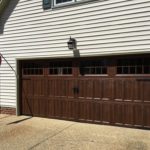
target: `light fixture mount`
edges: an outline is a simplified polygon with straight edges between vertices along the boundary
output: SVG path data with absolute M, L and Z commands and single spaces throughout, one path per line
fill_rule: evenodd
M 77 44 L 75 43 L 77 43 L 75 38 L 71 38 L 71 35 L 70 38 L 68 42 L 67 41 L 68 47 L 68 49 L 72 50 L 76 50 L 77 48 Z

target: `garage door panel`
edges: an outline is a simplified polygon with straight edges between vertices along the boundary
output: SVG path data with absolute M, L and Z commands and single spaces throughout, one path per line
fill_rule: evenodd
M 133 115 L 134 117 L 134 126 L 143 126 L 143 105 L 139 104 L 134 104 L 133 108 L 134 107 L 133 109 L 134 113 Z
M 48 81 L 48 95 L 51 96 L 55 96 L 53 97 L 59 96 L 63 96 L 62 92 L 63 93 L 62 89 L 63 91 L 61 84 L 61 80 L 54 79 L 53 81 L 51 80 Z
M 100 86 L 101 86 L 103 95 L 102 96 L 102 100 L 111 100 L 112 98 L 112 91 L 113 91 L 112 86 L 113 82 L 112 79 L 106 79 L 104 80 L 103 78 L 102 83 Z
M 89 99 L 90 98 L 91 99 L 96 98 L 100 98 L 99 94 L 98 96 L 95 96 L 94 94 L 95 88 L 97 91 L 100 85 L 98 84 L 99 85 L 95 85 L 94 80 L 90 78 L 87 79 L 78 79 L 77 86 L 79 90 L 78 97 L 81 98 L 87 99 L 85 98 Z
M 133 103 L 121 102 L 116 102 L 118 103 L 114 103 L 113 105 L 114 117 L 113 115 L 114 120 L 113 120 L 115 124 L 120 125 L 122 125 L 133 126 L 134 122 L 132 121 L 134 121 L 133 114 Z
M 70 100 L 66 99 L 67 100 L 58 98 L 56 99 L 54 99 L 52 103 L 53 104 L 48 104 L 52 106 L 49 108 L 52 108 L 49 113 L 50 115 L 50 116 L 58 118 L 73 120 L 76 120 L 77 116 L 77 102 L 71 99 Z
M 41 111 L 46 110 L 42 108 L 45 106 L 43 99 L 44 100 L 45 93 L 44 88 L 44 86 L 45 82 L 43 78 L 37 78 L 39 79 L 35 78 L 31 78 L 26 80 L 24 80 L 23 83 L 23 93 L 22 91 L 23 96 L 23 100 L 22 100 L 24 107 L 22 107 L 24 115 L 25 114 L 35 116 L 42 116 L 43 112 Z
M 112 108 L 112 104 L 111 104 L 108 102 L 103 102 L 102 105 L 102 122 L 107 124 L 111 123 L 112 119 L 112 115 L 113 113 Z
M 120 79 L 116 79 L 115 81 L 114 79 L 114 100 L 117 101 L 123 101 L 124 97 L 124 80 Z
M 54 79 L 48 79 L 48 83 L 47 81 L 48 87 L 48 96 L 51 97 L 74 97 L 73 89 L 74 85 L 73 81 L 70 79 L 58 79 L 52 78 Z
M 150 101 L 150 81 L 145 78 L 146 79 L 138 79 L 136 82 L 136 87 L 135 90 L 136 88 L 135 97 L 136 97 L 135 101 L 149 103 Z
M 75 84 L 73 80 L 75 79 L 63 79 L 64 81 L 64 87 L 62 88 L 64 88 L 66 93 L 66 97 L 70 98 L 74 98 L 74 93 L 73 89 Z
M 22 99 L 22 105 L 25 107 L 22 107 L 22 114 L 28 115 L 32 115 L 33 113 L 33 107 L 32 109 L 33 105 L 32 97 L 29 96 Z
M 65 85 L 66 81 L 59 79 L 61 80 L 57 80 L 55 81 L 56 83 L 56 87 L 57 91 L 56 89 L 56 95 L 59 96 L 65 96 L 63 97 L 67 96 L 66 89 L 68 88 L 64 86 L 67 86 Z
M 94 103 L 94 111 L 95 109 L 94 114 L 94 122 L 102 122 L 102 102 L 100 101 L 98 101 Z
M 142 94 L 145 87 L 145 85 L 143 88 L 143 84 L 141 82 L 137 82 L 136 79 L 132 79 L 125 78 L 121 79 L 114 79 L 114 100 L 117 101 L 122 101 L 133 102 L 131 101 L 138 102 L 142 102 L 143 100 L 143 94 Z
M 50 98 L 51 97 L 56 95 L 55 90 L 56 92 L 55 81 L 56 80 L 48 79 L 47 84 L 48 84 L 47 89 L 47 94 Z
M 55 85 L 54 83 L 55 91 L 55 96 L 65 96 L 66 94 L 64 92 L 63 85 L 62 81 L 63 82 L 60 78 L 60 80 L 58 79 L 56 80 L 55 81 Z
M 131 79 L 132 80 L 128 79 L 124 79 L 123 84 L 124 82 L 123 86 L 124 96 L 124 100 L 127 101 L 133 101 L 134 97 L 134 89 L 135 85 L 134 87 L 135 82 Z
M 79 90 L 78 97 L 80 98 L 84 98 L 88 95 L 86 95 L 87 91 L 87 89 L 85 89 L 89 87 L 86 87 L 86 83 L 87 80 L 78 80 L 78 86 Z
M 113 83 L 112 79 L 105 79 L 105 81 L 102 77 L 102 79 L 96 79 L 88 78 L 86 79 L 78 80 L 79 93 L 78 96 L 79 98 L 96 99 L 107 100 L 111 100 L 112 98 L 112 87 Z
M 150 129 L 150 103 L 149 105 L 145 104 L 143 109 L 144 111 L 144 115 L 143 113 L 144 117 L 144 125 L 145 127 L 149 127 Z
M 103 93 L 102 84 L 102 80 L 94 80 L 93 83 L 93 98 L 98 99 L 102 99 L 103 95 L 102 97 Z
M 58 118 L 61 118 L 62 116 L 62 112 L 61 114 L 62 108 L 62 100 L 60 99 L 55 99 L 54 106 L 54 116 Z
M 39 108 L 40 110 L 39 106 L 39 102 L 36 98 L 32 98 L 33 103 L 33 107 L 32 111 L 34 116 L 39 116 L 40 112 L 39 114 Z
M 78 113 L 79 111 L 78 115 L 78 119 L 81 120 L 89 122 L 93 122 L 94 118 L 93 120 L 94 116 L 94 102 L 93 102 L 89 100 L 81 100 L 83 101 L 79 101 L 78 104 Z
M 44 97 L 40 97 L 36 99 L 39 103 L 39 114 L 42 118 L 43 117 L 47 116 L 46 110 L 47 102 L 45 98 Z
M 124 110 L 123 115 L 123 122 L 126 126 L 127 125 L 133 126 L 134 123 L 133 120 L 134 122 L 133 118 L 134 120 L 133 115 L 133 104 L 131 103 L 127 104 L 129 103 L 125 103 L 124 105 L 124 109 L 122 110 Z
M 84 87 L 85 91 L 85 96 L 83 97 L 92 98 L 93 98 L 93 80 L 88 80 L 86 81 L 85 81 L 84 85 L 85 83 Z
M 67 119 L 67 118 L 69 119 L 72 117 L 70 115 L 72 111 L 71 109 L 71 105 L 69 101 L 65 99 L 66 100 L 62 100 L 62 118 Z
M 33 96 L 44 96 L 45 94 L 45 79 L 43 78 L 38 78 L 36 79 L 37 78 L 33 79 Z
M 45 117 L 46 115 L 46 107 L 45 103 L 46 103 L 45 97 L 41 96 L 31 96 L 33 97 L 28 97 L 28 99 L 26 99 L 24 105 L 23 109 L 25 109 L 26 113 L 29 115 L 34 116 L 38 116 Z
M 121 103 L 115 103 L 113 106 L 114 114 L 113 112 L 114 116 L 114 120 L 115 124 L 119 124 L 117 125 L 123 124 L 124 117 L 123 112 L 124 114 L 124 105 Z
M 134 101 L 137 102 L 143 102 L 143 89 L 144 91 L 143 87 L 143 83 L 138 81 L 138 80 L 135 79 L 135 88 Z
M 55 115 L 55 108 L 54 110 L 55 106 L 54 108 L 55 101 L 52 97 L 51 99 L 47 98 L 47 104 L 46 111 L 47 117 L 54 117 Z
M 79 103 L 78 101 L 78 117 L 79 115 L 78 119 L 81 120 L 85 120 L 86 118 L 86 112 L 87 114 L 86 106 L 84 106 L 85 102 L 84 101 L 80 101 Z
M 29 78 L 25 78 L 24 80 L 23 78 L 22 85 L 22 93 L 23 97 L 28 96 L 32 96 L 34 94 L 33 85 L 33 81 Z
M 28 78 L 25 78 L 22 83 L 22 106 L 25 106 L 23 107 L 22 108 L 22 113 L 28 115 L 32 115 L 33 100 L 32 102 L 32 100 L 34 91 L 33 90 L 33 83 L 31 79 L 30 78 L 26 79 Z
M 86 108 L 87 113 L 86 118 L 87 121 L 89 121 L 93 122 L 94 114 L 94 102 L 90 100 L 88 101 L 87 101 L 85 106 Z
M 150 81 L 146 82 L 143 82 L 143 100 L 146 104 L 146 102 L 150 102 Z
M 75 120 L 77 119 L 77 102 L 73 101 L 75 100 L 69 99 L 71 100 L 65 99 L 67 100 L 63 100 L 62 103 L 62 118 L 66 119 Z

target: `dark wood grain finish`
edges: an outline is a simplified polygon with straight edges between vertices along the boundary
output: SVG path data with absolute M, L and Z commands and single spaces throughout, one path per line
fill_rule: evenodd
M 21 106 L 22 110 L 22 114 L 36 116 L 69 120 L 97 123 L 116 125 L 122 126 L 146 128 L 150 128 L 150 81 L 145 79 L 150 77 L 150 75 L 145 76 L 143 75 L 138 76 L 120 75 L 114 74 L 115 70 L 117 70 L 115 65 L 107 65 L 107 72 L 110 74 L 102 75 L 80 75 L 79 70 L 79 64 L 77 60 L 73 60 L 72 75 L 49 75 L 48 72 L 49 72 L 45 61 L 44 60 L 45 68 L 43 64 L 43 75 L 22 75 L 22 101 Z

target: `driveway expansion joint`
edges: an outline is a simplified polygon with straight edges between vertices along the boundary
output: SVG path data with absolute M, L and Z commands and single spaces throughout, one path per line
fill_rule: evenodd
M 56 133 L 46 138 L 33 146 L 28 149 L 29 150 L 31 150 L 43 143 L 48 140 L 56 136 L 69 128 L 78 123 L 72 123 L 72 124 L 68 126 Z

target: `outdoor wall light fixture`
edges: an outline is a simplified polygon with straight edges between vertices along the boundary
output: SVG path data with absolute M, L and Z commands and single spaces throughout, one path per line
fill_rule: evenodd
M 76 50 L 77 48 L 77 44 L 75 43 L 77 43 L 75 39 L 73 37 L 72 39 L 70 35 L 70 38 L 68 42 L 67 41 L 68 47 L 70 50 Z

